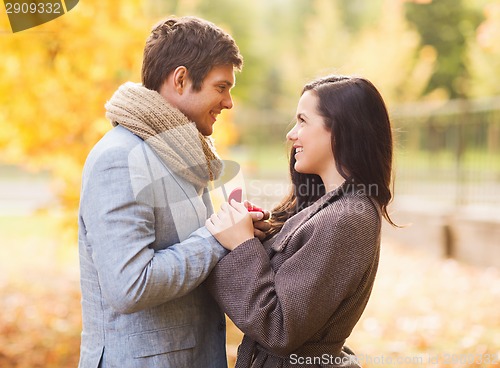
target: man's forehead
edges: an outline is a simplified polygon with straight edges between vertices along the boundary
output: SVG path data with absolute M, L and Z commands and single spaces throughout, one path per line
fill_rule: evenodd
M 226 84 L 229 86 L 233 86 L 235 83 L 235 77 L 234 68 L 231 66 L 215 66 L 210 71 L 206 77 L 213 83 L 221 83 Z

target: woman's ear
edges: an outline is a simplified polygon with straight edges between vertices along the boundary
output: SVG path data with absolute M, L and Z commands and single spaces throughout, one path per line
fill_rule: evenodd
M 182 96 L 184 89 L 185 89 L 187 84 L 188 72 L 186 67 L 184 66 L 178 66 L 173 72 L 173 77 L 174 87 L 178 94 Z

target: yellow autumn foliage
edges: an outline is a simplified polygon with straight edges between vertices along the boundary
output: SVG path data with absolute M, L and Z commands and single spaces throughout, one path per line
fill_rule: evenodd
M 167 14 L 157 14 L 153 17 L 147 17 L 143 0 L 116 1 L 85 0 L 81 2 L 70 12 L 50 22 L 20 33 L 12 33 L 5 13 L 0 12 L 0 47 L 2 58 L 0 65 L 0 147 L 1 161 L 21 165 L 30 169 L 43 169 L 51 172 L 56 181 L 55 187 L 62 206 L 69 216 L 68 220 L 74 223 L 74 215 L 78 205 L 81 173 L 82 166 L 91 147 L 111 126 L 104 116 L 104 105 L 119 85 L 128 80 L 139 81 L 144 43 L 153 24 Z M 227 144 L 230 138 L 221 131 L 218 135 L 218 145 Z M 232 126 L 226 116 L 225 127 Z

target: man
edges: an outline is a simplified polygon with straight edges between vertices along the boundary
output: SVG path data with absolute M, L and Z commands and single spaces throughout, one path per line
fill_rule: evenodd
M 106 105 L 107 115 L 114 127 L 94 146 L 87 159 L 83 174 L 79 218 L 79 246 L 81 277 L 83 326 L 79 368 L 111 367 L 128 368 L 214 368 L 227 367 L 225 348 L 225 316 L 201 284 L 216 263 L 225 255 L 225 251 L 202 226 L 213 211 L 206 184 L 220 176 L 222 166 L 209 137 L 219 114 L 233 106 L 230 91 L 235 82 L 234 70 L 241 70 L 243 61 L 237 46 L 231 37 L 213 24 L 193 17 L 167 19 L 155 26 L 146 42 L 142 71 L 142 85 L 128 82 L 121 86 Z

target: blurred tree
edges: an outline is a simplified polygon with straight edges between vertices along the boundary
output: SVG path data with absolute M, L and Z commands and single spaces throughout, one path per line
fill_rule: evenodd
M 382 5 L 382 1 L 349 0 L 351 1 L 338 1 L 337 3 L 344 25 L 352 32 L 356 32 L 370 26 L 375 26 L 377 21 L 379 18 L 383 9 Z
M 435 55 L 426 48 L 420 53 L 416 52 L 420 39 L 418 33 L 412 30 L 406 20 L 402 0 L 386 0 L 376 1 L 363 11 L 354 3 L 348 6 L 343 2 L 334 2 L 327 0 L 317 0 L 313 3 L 313 12 L 306 20 L 306 32 L 302 43 L 303 47 L 300 53 L 303 69 L 308 74 L 307 79 L 325 73 L 357 74 L 371 79 L 381 90 L 387 101 L 396 102 L 414 100 L 421 94 L 435 61 Z M 357 15 L 358 10 L 361 14 Z
M 117 0 L 105 2 L 91 0 L 82 2 L 71 12 L 53 21 L 30 30 L 13 34 L 5 32 L 0 37 L 4 62 L 0 66 L 0 103 L 2 114 L 1 118 L 3 127 L 0 131 L 0 147 L 4 161 L 35 169 L 46 169 L 54 174 L 56 191 L 60 198 L 63 209 L 72 215 L 66 218 L 74 224 L 79 200 L 80 179 L 82 166 L 90 147 L 112 126 L 105 120 L 103 105 L 121 83 L 129 79 L 138 81 L 141 64 L 142 48 L 150 27 L 150 21 L 137 15 L 142 13 L 140 0 L 135 0 L 124 3 Z M 9 29 L 6 20 L 2 18 L 2 29 Z
M 348 64 L 354 74 L 358 73 L 369 78 L 377 85 L 387 102 L 396 103 L 416 100 L 422 93 L 430 77 L 436 61 L 436 55 L 427 47 L 418 52 L 420 38 L 417 32 L 413 30 L 406 20 L 403 4 L 400 0 L 383 0 L 380 4 L 378 16 L 373 18 L 369 24 L 360 30 L 353 42 L 349 55 Z
M 500 95 L 500 85 L 495 76 L 500 75 L 500 43 L 497 41 L 500 40 L 500 1 L 488 3 L 484 8 L 484 20 L 478 28 L 476 35 L 476 41 L 472 46 L 469 53 L 469 58 L 471 65 L 472 82 L 471 93 L 474 96 L 481 96 Z
M 306 26 L 302 44 L 297 50 L 303 63 L 303 76 L 309 79 L 328 73 L 342 73 L 345 68 L 349 58 L 349 51 L 351 48 L 353 35 L 345 26 L 337 2 L 333 2 L 329 0 L 316 0 L 312 2 L 312 13 L 305 20 Z
M 469 70 L 467 56 L 467 51 L 469 40 L 473 39 L 474 32 L 481 20 L 480 14 L 476 8 L 472 8 L 466 5 L 463 0 L 440 0 L 438 1 L 410 1 L 406 3 L 406 18 L 414 25 L 421 37 L 421 47 L 431 47 L 435 50 L 437 57 L 434 71 L 423 93 L 429 93 L 439 89 L 443 90 L 449 98 L 468 97 L 467 83 L 469 79 Z
M 0 130 L 0 149 L 2 161 L 22 165 L 33 170 L 44 169 L 53 173 L 55 190 L 60 199 L 69 230 L 76 230 L 76 211 L 78 207 L 81 172 L 86 157 L 90 149 L 111 126 L 104 116 L 104 105 L 119 85 L 128 80 L 139 82 L 143 48 L 152 25 L 157 20 L 146 16 L 142 0 L 119 1 L 113 0 L 104 2 L 97 0 L 89 0 L 81 2 L 69 13 L 53 21 L 27 31 L 11 34 L 6 15 L 0 11 L 0 47 L 2 51 L 2 62 L 0 66 L 0 119 L 2 126 Z M 226 119 L 226 126 L 232 123 Z

